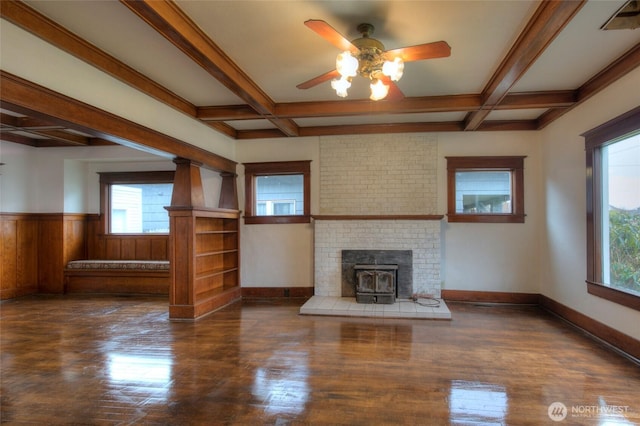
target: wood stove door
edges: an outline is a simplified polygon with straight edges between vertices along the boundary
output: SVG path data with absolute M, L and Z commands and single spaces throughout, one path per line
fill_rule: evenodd
M 357 272 L 357 283 L 356 292 L 363 293 L 374 293 L 376 290 L 376 281 L 375 272 L 363 270 Z
M 376 293 L 395 294 L 395 289 L 394 283 L 395 281 L 395 277 L 393 272 L 383 271 L 377 271 L 377 280 L 375 280 L 376 287 L 375 291 Z

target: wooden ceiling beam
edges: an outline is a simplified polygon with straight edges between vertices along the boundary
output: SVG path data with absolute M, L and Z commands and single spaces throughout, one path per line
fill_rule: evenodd
M 549 109 L 537 119 L 537 130 L 541 129 L 557 119 L 576 106 L 584 102 L 623 76 L 640 66 L 640 43 L 638 43 L 605 68 L 591 78 L 576 90 L 576 102 L 569 106 L 562 108 L 558 107 Z
M 0 135 L 0 140 L 10 142 L 21 144 L 33 147 L 39 147 L 37 139 L 26 137 L 26 136 L 3 132 Z
M 219 121 L 242 120 L 261 119 L 265 117 L 257 113 L 254 109 L 247 105 L 229 105 L 227 106 L 206 106 L 197 108 L 197 118 L 204 121 Z
M 33 130 L 60 130 L 65 127 L 43 120 L 36 119 L 32 117 L 16 116 L 4 113 L 0 113 L 0 124 L 9 131 L 22 130 L 26 131 Z
M 413 97 L 393 101 L 387 100 L 372 102 L 368 100 L 345 100 L 314 102 L 280 103 L 276 105 L 276 114 L 281 117 L 297 118 L 364 115 L 381 114 L 394 114 L 440 112 L 454 112 L 474 110 L 481 106 L 480 95 L 450 95 L 448 96 Z
M 61 26 L 20 1 L 8 0 L 1 0 L 0 5 L 0 12 L 2 17 L 53 45 L 69 53 L 119 80 L 124 82 L 154 98 L 194 118 L 196 111 L 195 106 L 137 71 Z
M 567 107 L 573 105 L 577 100 L 578 94 L 576 90 L 565 90 L 561 91 L 524 92 L 508 94 L 504 97 L 500 104 L 496 105 L 494 109 L 499 110 L 526 109 L 535 109 L 548 108 Z
M 460 121 L 453 121 L 449 122 L 429 122 L 355 125 L 320 126 L 300 127 L 300 136 L 307 137 L 346 135 L 407 133 L 440 132 L 456 132 L 463 131 L 464 127 L 464 122 Z M 503 121 L 485 121 L 478 130 L 481 131 L 526 131 L 535 130 L 537 125 L 536 120 L 508 120 Z M 238 139 L 262 139 L 283 137 L 282 133 L 276 129 L 261 129 L 257 130 L 242 130 L 238 131 Z
M 423 97 L 411 97 L 396 101 L 381 101 L 373 103 L 367 100 L 354 100 L 280 103 L 275 105 L 275 112 L 278 117 L 294 119 L 341 116 L 353 116 L 379 114 L 400 114 L 446 112 L 456 112 L 477 111 L 482 105 L 480 95 L 458 95 Z M 512 109 L 531 109 L 565 107 L 569 106 L 576 102 L 578 92 L 571 90 L 564 91 L 549 91 L 518 93 L 506 95 L 501 104 L 494 108 L 503 110 Z M 260 119 L 264 118 L 247 105 L 231 105 L 227 106 L 198 107 L 198 118 L 204 121 L 226 121 Z
M 66 132 L 62 130 L 30 130 L 29 132 L 39 136 L 45 137 L 52 140 L 61 142 L 66 145 L 79 146 L 88 146 L 90 142 L 90 138 L 84 136 L 76 135 Z
M 548 46 L 584 5 L 587 1 L 564 0 L 562 1 L 543 1 L 537 9 L 485 88 L 482 93 L 483 105 L 478 111 L 470 113 L 465 120 L 465 130 L 476 130 L 486 118 L 494 107 L 500 103 L 514 85 L 545 50 Z
M 0 108 L 37 118 L 48 120 L 74 130 L 118 144 L 153 153 L 160 156 L 169 158 L 178 157 L 186 158 L 201 163 L 206 167 L 218 171 L 236 173 L 236 162 L 201 148 L 146 127 L 38 85 L 6 72 L 0 70 Z
M 274 103 L 253 80 L 252 80 L 174 3 L 170 1 L 136 0 L 121 0 L 121 2 L 153 28 L 167 39 L 261 115 L 268 119 L 288 136 L 298 136 L 298 128 L 297 124 L 290 120 L 276 118 L 274 112 Z
M 102 71 L 142 92 L 167 105 L 191 117 L 196 118 L 197 111 L 196 106 L 115 58 L 46 17 L 22 2 L 13 0 L 2 0 L 0 4 L 0 12 L 2 17 L 57 47 L 67 52 Z M 209 125 L 214 129 L 230 137 L 235 138 L 235 129 L 223 123 Z

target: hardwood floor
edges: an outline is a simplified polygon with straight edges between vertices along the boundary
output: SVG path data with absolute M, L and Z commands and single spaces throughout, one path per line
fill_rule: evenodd
M 616 424 L 631 425 L 640 423 L 640 367 L 534 306 L 483 306 L 449 303 L 452 321 L 403 320 L 302 316 L 297 313 L 302 302 L 246 301 L 235 304 L 196 322 L 169 322 L 167 300 L 160 298 L 76 296 L 39 296 L 10 300 L 1 304 L 1 422 L 8 424 L 39 424 L 288 425 L 399 425 L 498 424 L 521 425 L 564 424 Z M 564 404 L 566 420 L 556 423 L 549 416 L 549 406 L 556 401 Z

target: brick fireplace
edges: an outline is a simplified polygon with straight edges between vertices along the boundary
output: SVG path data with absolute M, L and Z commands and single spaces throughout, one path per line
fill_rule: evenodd
M 344 250 L 401 251 L 410 252 L 411 284 L 398 298 L 405 298 L 413 292 L 440 297 L 441 215 L 437 215 L 437 140 L 435 135 L 395 135 L 355 135 L 323 138 L 320 142 L 320 199 L 319 214 L 314 216 L 314 263 L 315 295 L 322 296 L 342 297 L 342 255 Z
M 381 219 L 335 219 L 319 216 L 315 219 L 315 295 L 343 297 L 342 282 L 343 250 L 400 251 L 411 251 L 411 281 L 410 294 L 404 293 L 398 298 L 406 298 L 414 293 L 429 294 L 439 298 L 441 285 L 440 272 L 440 244 L 441 222 L 438 217 L 422 219 Z

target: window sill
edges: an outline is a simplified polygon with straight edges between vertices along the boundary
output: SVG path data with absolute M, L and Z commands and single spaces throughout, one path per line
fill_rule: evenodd
M 603 284 L 586 281 L 588 293 L 611 301 L 638 311 L 640 311 L 640 296 L 603 285 Z
M 310 223 L 311 217 L 307 215 L 300 215 L 278 216 L 247 216 L 243 216 L 245 224 L 289 224 Z
M 449 213 L 447 214 L 448 222 L 469 223 L 525 223 L 525 214 L 463 214 Z

